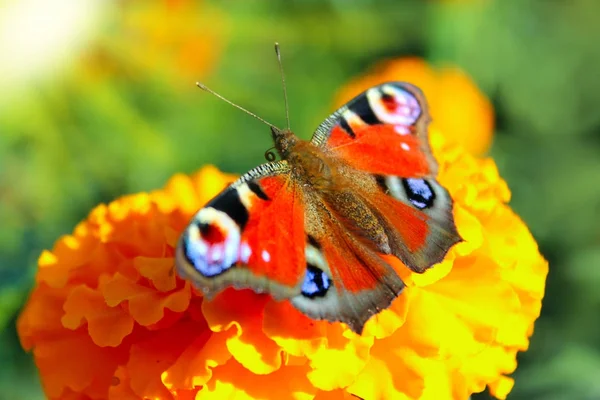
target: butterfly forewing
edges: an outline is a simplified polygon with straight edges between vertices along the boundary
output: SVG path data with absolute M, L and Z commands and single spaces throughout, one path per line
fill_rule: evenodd
M 430 175 L 434 177 L 437 172 L 437 164 L 430 151 L 427 135 L 427 127 L 430 121 L 426 100 L 420 89 L 407 83 L 391 82 L 370 88 L 350 101 L 335 112 L 318 127 L 312 139 L 313 144 L 331 149 L 346 161 L 360 170 L 376 173 L 410 177 Z
M 306 271 L 304 251 L 305 234 L 304 227 L 304 208 L 296 182 L 290 178 L 288 164 L 281 161 L 263 165 L 252 170 L 222 192 L 197 213 L 181 236 L 177 253 L 177 264 L 180 274 L 189 278 L 206 293 L 211 295 L 228 286 L 253 289 L 258 292 L 269 292 L 276 297 L 287 298 L 300 292 L 300 285 Z

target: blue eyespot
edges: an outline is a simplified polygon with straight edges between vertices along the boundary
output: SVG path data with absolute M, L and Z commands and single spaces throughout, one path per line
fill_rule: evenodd
M 420 179 L 409 178 L 401 180 L 409 200 L 413 205 L 419 209 L 424 209 L 433 206 L 435 198 L 435 194 L 430 184 L 426 180 Z
M 302 287 L 302 295 L 309 298 L 320 297 L 325 296 L 332 283 L 330 279 L 326 273 L 320 269 L 312 265 L 308 264 L 307 269 L 306 275 Z
M 183 235 L 183 253 L 186 259 L 199 273 L 208 278 L 216 276 L 221 274 L 233 266 L 233 264 L 226 256 L 227 247 L 222 244 L 207 246 L 205 242 L 195 239 L 190 239 L 190 235 Z

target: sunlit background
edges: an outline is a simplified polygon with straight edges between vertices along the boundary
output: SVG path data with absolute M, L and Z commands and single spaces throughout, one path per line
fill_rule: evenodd
M 512 189 L 512 205 L 529 226 L 551 264 L 547 293 L 529 352 L 520 355 L 512 399 L 600 399 L 600 139 L 600 2 L 593 0 L 464 0 L 430 1 L 368 0 L 204 1 L 176 0 L 135 1 L 121 0 L 3 0 L 0 13 L 0 399 L 34 399 L 43 397 L 31 358 L 22 351 L 15 332 L 15 319 L 32 285 L 37 256 L 61 235 L 69 233 L 93 206 L 127 193 L 157 189 L 175 172 L 191 172 L 210 162 L 226 171 L 241 173 L 261 162 L 271 144 L 268 127 L 195 87 L 198 80 L 278 126 L 286 124 L 282 90 L 272 43 L 280 41 L 287 80 L 292 128 L 304 139 L 333 108 L 368 84 L 386 79 L 409 80 L 422 86 L 430 100 L 436 127 L 477 155 L 492 155 Z

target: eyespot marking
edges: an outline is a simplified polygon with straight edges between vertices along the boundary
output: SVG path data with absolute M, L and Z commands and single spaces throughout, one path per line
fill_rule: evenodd
M 212 207 L 206 207 L 199 211 L 183 234 L 181 243 L 183 255 L 188 264 L 205 277 L 213 277 L 221 274 L 236 264 L 240 256 L 240 229 L 236 222 L 227 214 Z
M 222 262 L 224 254 L 224 248 L 222 244 L 208 247 L 204 246 L 198 241 L 187 235 L 183 237 L 183 253 L 187 261 L 199 272 L 206 277 L 213 277 L 219 275 L 232 267 L 233 263 L 228 265 Z
M 425 209 L 433 206 L 436 195 L 431 186 L 426 180 L 422 179 L 407 178 L 402 180 L 402 184 L 409 200 L 413 205 L 419 209 Z
M 416 97 L 411 93 L 402 87 L 390 84 L 387 84 L 380 87 L 370 89 L 367 93 L 367 96 L 372 112 L 381 123 L 387 123 L 398 126 L 410 127 L 417 121 L 421 114 L 421 107 Z M 397 132 L 403 135 L 407 133 L 404 129 Z
M 330 279 L 325 272 L 318 268 L 310 264 L 307 264 L 307 270 L 305 278 L 302 287 L 301 291 L 302 295 L 308 298 L 324 297 L 329 289 L 333 285 Z

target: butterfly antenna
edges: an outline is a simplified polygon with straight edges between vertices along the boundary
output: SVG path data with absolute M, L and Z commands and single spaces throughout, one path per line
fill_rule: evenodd
M 287 91 L 285 81 L 284 72 L 282 64 L 280 49 L 279 43 L 275 42 L 275 51 L 277 56 L 280 72 L 282 83 L 284 95 L 284 99 L 286 116 L 287 126 L 288 130 L 291 130 L 290 124 L 289 111 L 289 106 L 288 102 Z
M 274 125 L 268 122 L 262 118 L 242 107 L 225 98 L 208 87 L 200 82 L 196 82 L 196 86 L 205 91 L 215 96 L 229 104 L 234 107 L 242 111 L 258 120 L 271 127 L 279 131 L 281 130 Z

